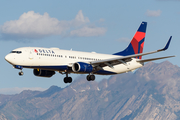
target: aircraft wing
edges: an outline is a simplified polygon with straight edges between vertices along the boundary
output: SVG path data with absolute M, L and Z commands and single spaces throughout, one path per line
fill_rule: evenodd
M 146 55 L 155 53 L 167 50 L 171 41 L 172 36 L 171 35 L 167 43 L 164 48 L 154 51 L 143 53 L 137 54 L 126 56 L 122 56 L 114 58 L 97 61 L 93 61 L 89 63 L 92 65 L 102 67 L 108 66 L 112 68 L 113 68 L 114 65 L 121 64 L 127 64 L 125 63 L 132 60 L 132 58 L 136 58 L 137 57 Z M 163 57 L 150 59 L 144 60 L 136 60 L 139 62 L 146 62 L 155 60 L 167 58 L 171 57 L 175 57 L 173 56 L 169 56 L 167 57 Z

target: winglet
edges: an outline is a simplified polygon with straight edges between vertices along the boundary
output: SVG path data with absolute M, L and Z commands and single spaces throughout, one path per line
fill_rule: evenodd
M 171 35 L 166 45 L 163 49 L 157 50 L 159 51 L 163 51 L 167 50 L 170 44 L 172 37 Z

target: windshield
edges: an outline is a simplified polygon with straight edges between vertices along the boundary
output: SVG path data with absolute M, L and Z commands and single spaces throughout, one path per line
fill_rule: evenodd
M 11 53 L 15 53 L 19 54 L 23 52 L 21 51 L 11 51 Z

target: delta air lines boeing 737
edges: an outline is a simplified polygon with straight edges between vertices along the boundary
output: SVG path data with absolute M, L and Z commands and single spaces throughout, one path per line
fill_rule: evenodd
M 12 64 L 14 68 L 19 69 L 20 69 L 19 75 L 23 75 L 22 69 L 25 68 L 29 68 L 33 69 L 33 72 L 35 76 L 44 77 L 51 77 L 55 74 L 55 70 L 56 71 L 62 74 L 66 74 L 66 78 L 65 76 L 64 81 L 66 83 L 70 83 L 72 82 L 72 78 L 67 75 L 71 73 L 82 74 L 88 74 L 87 76 L 87 80 L 90 81 L 94 81 L 95 79 L 95 74 L 102 75 L 110 75 L 123 73 L 127 72 L 132 71 L 143 66 L 145 62 L 147 62 L 155 60 L 173 57 L 175 56 L 170 56 L 154 58 L 150 59 L 142 59 L 142 56 L 159 52 L 168 49 L 172 36 L 169 39 L 167 43 L 164 48 L 155 51 L 143 53 L 144 42 L 145 38 L 147 22 L 142 22 L 130 43 L 126 49 L 120 52 L 115 53 L 111 55 L 105 54 L 101 54 L 93 52 L 91 53 L 85 52 L 81 52 L 69 50 L 62 50 L 58 48 L 52 48 L 30 47 L 26 47 L 18 48 L 12 51 L 7 55 L 5 56 L 5 60 L 11 64 Z

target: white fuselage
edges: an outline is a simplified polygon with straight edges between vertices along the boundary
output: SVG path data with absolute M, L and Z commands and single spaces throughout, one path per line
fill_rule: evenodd
M 31 47 L 22 47 L 24 48 L 19 48 L 14 50 L 5 57 L 5 58 L 8 62 L 14 66 L 14 65 L 18 65 L 24 67 L 22 68 L 27 68 L 40 69 L 56 71 L 63 72 L 68 67 L 72 67 L 72 64 L 79 62 L 89 63 L 93 61 L 96 61 L 108 59 L 120 57 L 121 56 L 116 55 L 100 54 L 93 52 L 92 53 L 86 52 L 82 52 L 67 50 L 61 50 L 58 48 L 49 48 Z M 112 67 L 114 68 L 112 68 L 108 66 L 102 68 L 104 69 L 99 72 L 95 73 L 96 74 L 102 74 L 104 75 L 124 73 L 125 72 L 131 71 L 143 66 L 143 64 L 135 61 L 138 59 L 132 58 L 133 59 L 125 64 L 119 64 Z M 72 71 L 71 71 L 71 72 L 75 73 Z

